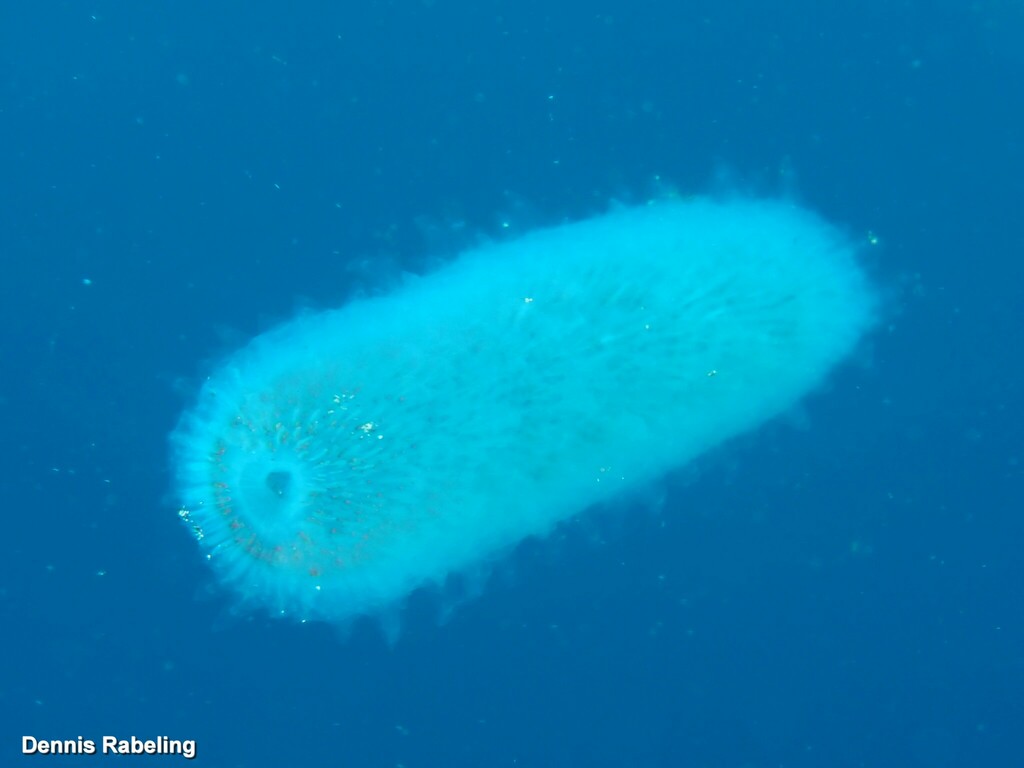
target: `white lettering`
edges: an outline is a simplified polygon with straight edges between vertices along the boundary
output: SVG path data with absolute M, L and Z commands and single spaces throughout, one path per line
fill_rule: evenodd
M 95 754 L 95 742 L 79 736 L 75 739 L 59 740 L 41 740 L 31 736 L 22 736 L 22 754 L 62 754 L 66 755 L 87 754 Z

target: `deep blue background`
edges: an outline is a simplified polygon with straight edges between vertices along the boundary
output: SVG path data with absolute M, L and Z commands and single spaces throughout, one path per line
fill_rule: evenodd
M 1008 2 L 586 2 L 119 2 L 9 3 L 0 25 L 0 319 L 3 491 L 0 579 L 0 765 L 95 765 L 103 758 L 20 758 L 20 737 L 176 736 L 198 739 L 201 766 L 1008 766 L 1024 764 L 1024 611 L 1022 489 L 1024 74 L 1024 10 Z M 660 191 L 659 178 L 687 192 L 727 187 L 796 195 L 865 242 L 865 260 L 886 295 L 886 319 L 862 352 L 797 414 L 715 454 L 670 483 L 662 512 L 621 510 L 574 524 L 555 541 L 526 544 L 482 597 L 438 628 L 429 598 L 413 600 L 400 642 L 390 651 L 368 624 L 344 642 L 328 628 L 232 618 L 224 595 L 203 599 L 211 582 L 194 543 L 176 519 L 165 438 L 206 371 L 232 347 L 305 306 L 336 306 L 355 290 L 510 220 L 514 230 L 600 211 L 610 199 L 639 199 Z M 148 757 L 114 764 L 183 764 Z

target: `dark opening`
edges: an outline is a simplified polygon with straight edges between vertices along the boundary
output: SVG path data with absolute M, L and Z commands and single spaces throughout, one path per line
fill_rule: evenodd
M 266 483 L 271 492 L 280 497 L 284 497 L 289 493 L 292 482 L 292 476 L 290 472 L 286 471 L 275 471 L 267 474 L 266 479 Z

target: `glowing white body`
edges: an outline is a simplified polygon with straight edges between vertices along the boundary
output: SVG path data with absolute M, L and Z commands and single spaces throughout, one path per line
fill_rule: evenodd
M 649 482 L 724 440 L 774 417 L 809 391 L 850 351 L 871 321 L 873 299 L 846 241 L 819 218 L 788 204 L 759 201 L 716 202 L 698 199 L 625 209 L 473 250 L 427 277 L 411 279 L 391 295 L 354 302 L 338 310 L 299 318 L 256 339 L 214 374 L 174 436 L 183 514 L 209 552 L 212 565 L 244 598 L 283 615 L 337 620 L 390 608 L 415 588 L 485 561 L 619 491 Z

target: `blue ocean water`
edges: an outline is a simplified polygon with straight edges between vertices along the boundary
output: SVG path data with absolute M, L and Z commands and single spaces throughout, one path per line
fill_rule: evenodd
M 1011 2 L 854 4 L 434 2 L 336 4 L 115 2 L 25 4 L 7 9 L 0 33 L 0 254 L 5 556 L 0 567 L 0 765 L 171 765 L 175 757 L 21 756 L 22 739 L 180 738 L 197 741 L 197 764 L 211 766 L 967 766 L 1024 764 L 1024 590 L 1022 578 L 1022 244 L 1024 9 Z M 335 306 L 402 269 L 419 270 L 481 233 L 496 235 L 600 211 L 612 200 L 639 200 L 672 186 L 685 192 L 732 189 L 794 196 L 850 231 L 885 296 L 886 316 L 863 350 L 797 413 L 712 455 L 666 482 L 662 504 L 583 518 L 551 541 L 526 543 L 478 598 L 439 627 L 428 595 L 413 599 L 394 649 L 367 623 L 342 639 L 331 628 L 234 615 L 177 516 L 166 438 L 206 374 L 231 348 L 302 309 Z

